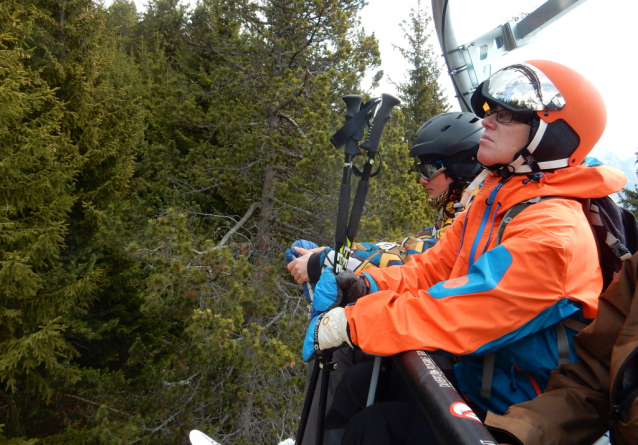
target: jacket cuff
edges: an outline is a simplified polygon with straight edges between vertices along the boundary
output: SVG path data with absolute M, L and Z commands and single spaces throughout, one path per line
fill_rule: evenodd
M 498 444 L 503 443 L 515 445 L 524 445 L 518 438 L 511 434 L 503 430 L 487 426 L 487 428 L 491 435 L 492 435 Z
M 322 257 L 323 257 L 322 253 L 312 253 L 307 264 L 307 271 L 310 282 L 314 284 L 318 282 L 321 276 L 322 268 Z
M 485 421 L 485 425 L 491 433 L 501 435 L 511 442 L 504 442 L 521 445 L 534 445 L 538 444 L 549 445 L 576 445 L 572 438 L 566 435 L 564 431 L 544 416 L 529 410 L 523 409 L 515 405 L 508 410 L 506 415 L 498 415 L 489 411 Z M 495 439 L 500 440 L 499 438 L 495 436 Z

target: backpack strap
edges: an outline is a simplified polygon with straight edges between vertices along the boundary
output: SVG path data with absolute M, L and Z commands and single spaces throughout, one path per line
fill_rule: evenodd
M 566 327 L 575 331 L 579 332 L 588 325 L 571 318 L 566 318 L 553 325 L 556 331 L 557 339 L 558 365 L 566 364 L 571 362 L 570 357 L 569 340 L 565 329 Z M 484 356 L 481 388 L 480 393 L 481 397 L 488 399 L 491 397 L 491 391 L 495 362 L 495 358 L 496 352 Z
M 588 324 L 584 323 L 568 317 L 564 319 L 559 322 L 563 326 L 578 332 L 582 331 L 584 328 L 588 326 Z
M 491 397 L 491 391 L 493 375 L 495 363 L 495 357 L 496 353 L 491 353 L 484 356 L 484 364 L 482 378 L 481 389 L 480 393 L 481 397 L 488 399 Z
M 528 207 L 533 204 L 540 202 L 542 200 L 549 199 L 552 197 L 537 197 L 532 199 L 525 201 L 519 203 L 510 208 L 505 214 L 499 226 L 497 234 L 496 245 L 500 245 L 503 233 L 506 227 L 513 219 L 516 216 Z
M 564 326 L 560 322 L 556 324 L 555 323 L 554 327 L 556 331 L 557 340 L 558 362 L 558 366 L 565 364 L 570 363 L 569 341 Z
M 483 371 L 480 395 L 484 398 L 489 399 L 491 396 L 491 391 L 495 361 L 495 357 L 496 353 L 491 353 L 484 356 Z M 500 245 L 503 233 L 506 227 L 513 219 L 516 216 L 532 204 L 539 202 L 543 198 L 537 197 L 530 200 L 521 202 L 510 208 L 504 216 L 500 224 L 497 232 L 496 245 Z
M 566 318 L 554 325 L 556 331 L 557 337 L 558 365 L 570 363 L 569 341 L 565 329 L 566 327 L 575 331 L 579 332 L 587 326 L 587 324 L 578 321 L 571 318 Z
M 564 328 L 567 327 L 579 333 L 587 325 L 570 318 L 566 318 L 554 326 L 556 331 L 557 338 L 558 360 L 558 365 L 569 363 L 570 361 L 569 341 L 566 332 Z M 507 211 L 502 220 L 499 226 L 497 234 L 496 245 L 500 245 L 503 233 L 508 224 L 521 212 L 531 205 L 548 199 L 559 198 L 557 197 L 550 196 L 546 197 L 538 197 L 516 204 Z M 495 353 L 484 355 L 483 371 L 480 396 L 489 399 L 491 396 L 491 390 L 495 361 Z
M 629 249 L 605 227 L 603 220 L 600 215 L 600 208 L 588 200 L 583 204 L 585 208 L 585 213 L 589 222 L 591 225 L 601 227 L 606 230 L 605 242 L 616 256 L 622 261 L 629 259 L 632 255 Z

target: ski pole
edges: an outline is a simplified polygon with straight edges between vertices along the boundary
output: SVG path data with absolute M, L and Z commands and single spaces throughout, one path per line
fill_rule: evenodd
M 388 122 L 391 117 L 391 110 L 401 102 L 391 95 L 383 94 L 381 105 L 374 118 L 366 140 L 361 146 L 366 152 L 366 162 L 358 184 L 352 211 L 350 215 L 350 220 L 348 224 L 346 236 L 346 245 L 349 249 L 357 233 L 369 187 L 369 180 L 372 175 L 372 169 L 375 156 L 379 153 L 381 137 Z M 381 357 L 375 357 L 372 376 L 369 389 L 366 407 L 374 403 L 381 363 Z M 339 259 L 343 264 L 342 269 L 345 269 L 350 252 L 348 250 L 345 256 L 340 254 Z M 339 262 L 335 261 L 335 265 Z
M 388 94 L 382 94 L 381 105 L 374 118 L 366 140 L 360 147 L 366 151 L 366 160 L 362 172 L 358 174 L 360 178 L 357 189 L 346 232 L 346 241 L 343 251 L 338 253 L 338 258 L 335 259 L 335 268 L 339 263 L 341 266 L 337 272 L 346 268 L 351 247 L 357 234 L 362 215 L 365 202 L 369 187 L 369 183 L 375 158 L 379 153 L 381 137 L 390 118 L 392 109 L 400 103 L 398 99 Z M 377 172 L 381 165 L 380 160 Z
M 320 365 L 318 359 L 314 359 L 313 369 L 304 401 L 301 420 L 297 432 L 295 443 L 301 445 L 302 443 L 311 409 L 312 403 L 314 397 L 319 376 Z
M 366 103 L 360 112 L 362 100 L 361 96 L 355 95 L 347 95 L 342 98 L 346 104 L 346 123 L 345 128 L 353 124 L 352 131 L 345 141 L 344 159 L 342 179 L 340 191 L 336 224 L 335 241 L 335 259 L 333 269 L 335 273 L 339 273 L 344 268 L 347 263 L 347 255 L 351 247 L 348 236 L 348 216 L 350 211 L 351 181 L 353 170 L 353 161 L 355 157 L 361 154 L 358 143 L 363 137 L 365 126 L 374 112 L 379 101 L 378 99 L 374 99 Z M 358 112 L 360 117 L 362 112 L 365 120 L 361 120 L 360 124 L 353 119 Z M 335 135 L 331 140 L 338 149 Z
M 337 149 L 345 145 L 345 156 L 338 208 L 335 244 L 334 272 L 338 273 L 346 268 L 353 240 L 357 233 L 369 185 L 374 160 L 379 151 L 380 140 L 386 125 L 390 118 L 392 108 L 401 102 L 392 96 L 383 93 L 381 100 L 373 99 L 361 106 L 362 98 L 356 95 L 349 95 L 342 98 L 346 104 L 346 124 L 332 136 L 331 142 Z M 315 364 L 304 406 L 296 443 L 300 445 L 303 439 L 313 397 L 316 389 L 318 368 L 322 369 L 322 382 L 320 395 L 315 445 L 323 444 L 323 434 L 329 379 L 329 372 L 335 369 L 336 365 L 332 360 L 332 351 L 323 351 L 321 357 L 315 359 Z M 363 137 L 366 124 L 372 117 L 380 101 L 381 106 L 375 115 L 366 140 L 362 146 L 368 152 L 363 171 L 357 175 L 361 177 L 355 195 L 352 211 L 349 211 L 351 190 L 350 184 L 353 171 L 357 174 L 357 170 L 353 167 L 353 159 L 361 153 L 358 143 Z M 374 398 L 374 390 L 371 397 Z
M 380 370 L 382 357 L 376 356 L 374 360 L 373 369 L 372 375 L 369 388 L 366 406 L 370 406 L 374 403 Z
M 345 125 L 336 132 L 331 139 L 331 143 L 338 149 L 345 145 L 345 155 L 342 182 L 340 190 L 337 218 L 335 241 L 335 250 L 342 248 L 346 238 L 347 223 L 350 204 L 352 169 L 353 159 L 361 153 L 358 147 L 358 142 L 363 138 L 366 127 L 374 112 L 379 101 L 375 98 L 362 106 L 362 97 L 357 95 L 347 95 L 342 98 L 346 105 Z M 328 372 L 333 369 L 332 353 L 325 353 L 320 357 L 315 358 L 311 377 L 302 410 L 302 415 L 296 438 L 296 444 L 302 444 L 319 378 L 321 368 L 322 382 L 320 395 L 316 436 L 316 443 L 320 445 L 323 441 L 323 425 L 326 407 L 328 383 Z M 308 290 L 312 292 L 312 285 L 307 285 Z
M 497 445 L 496 441 L 473 411 L 469 407 L 443 373 L 426 352 L 422 351 L 408 351 L 394 355 L 394 362 L 398 367 L 425 415 L 431 429 L 441 445 Z
M 342 179 L 340 190 L 337 215 L 335 241 L 335 251 L 341 250 L 346 239 L 347 220 L 350 207 L 352 167 L 353 158 L 360 154 L 358 146 L 358 141 L 362 139 L 364 128 L 362 125 L 359 130 L 351 137 L 348 138 L 345 145 L 345 152 Z M 348 95 L 341 98 L 346 104 L 346 113 L 345 118 L 347 122 L 359 111 L 362 103 L 362 96 L 354 95 Z
M 322 374 L 321 389 L 319 402 L 316 434 L 315 439 L 315 445 L 323 445 L 325 416 L 327 408 L 327 398 L 329 383 L 330 372 L 334 370 L 336 365 L 332 360 L 333 352 L 330 350 L 322 352 L 321 362 Z

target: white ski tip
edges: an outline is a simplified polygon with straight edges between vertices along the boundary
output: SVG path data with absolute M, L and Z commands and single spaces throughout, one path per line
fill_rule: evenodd
M 295 440 L 289 438 L 279 443 L 278 445 L 295 445 Z
M 220 444 L 200 431 L 196 430 L 192 430 L 189 435 L 189 438 L 192 445 L 220 445 Z

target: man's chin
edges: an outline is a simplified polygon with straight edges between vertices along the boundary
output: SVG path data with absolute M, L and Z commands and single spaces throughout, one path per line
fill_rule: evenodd
M 477 154 L 477 158 L 478 162 L 484 166 L 490 167 L 489 166 L 493 165 L 493 163 L 489 157 L 488 155 L 487 157 L 485 156 L 481 157 L 480 154 Z

